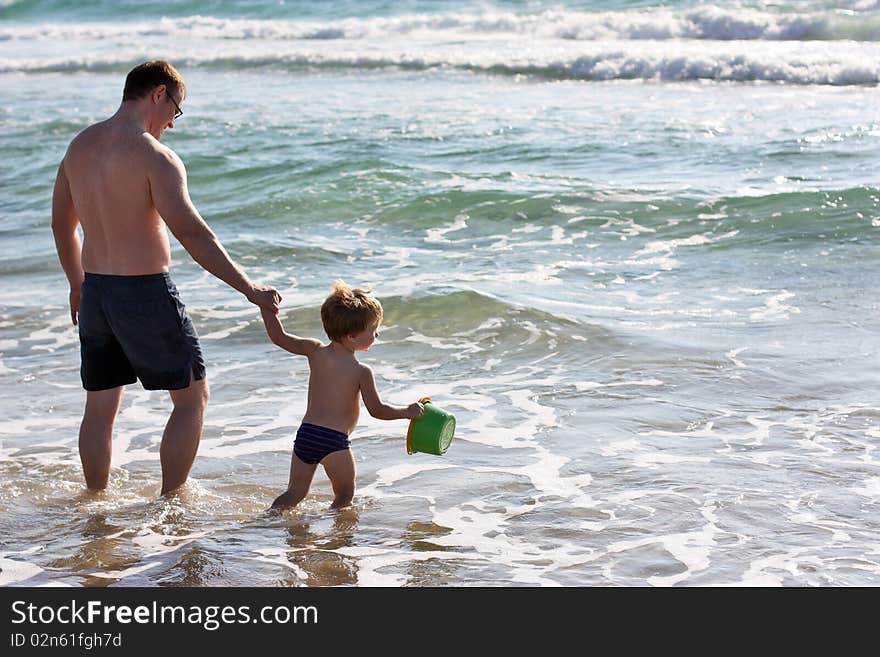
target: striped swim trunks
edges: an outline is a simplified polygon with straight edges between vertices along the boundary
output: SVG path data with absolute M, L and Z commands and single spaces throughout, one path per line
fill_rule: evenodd
M 344 433 L 314 424 L 303 422 L 297 432 L 294 447 L 294 452 L 299 459 L 308 464 L 317 464 L 330 453 L 341 450 L 349 449 L 350 443 L 348 436 Z

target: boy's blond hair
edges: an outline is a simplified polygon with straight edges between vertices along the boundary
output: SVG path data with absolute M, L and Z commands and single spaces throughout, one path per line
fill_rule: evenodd
M 335 280 L 333 286 L 333 292 L 326 298 L 321 308 L 321 317 L 325 332 L 332 341 L 341 341 L 345 336 L 358 334 L 367 328 L 372 322 L 377 321 L 381 322 L 383 315 L 383 310 L 380 302 L 370 294 L 371 290 L 351 287 L 343 281 Z

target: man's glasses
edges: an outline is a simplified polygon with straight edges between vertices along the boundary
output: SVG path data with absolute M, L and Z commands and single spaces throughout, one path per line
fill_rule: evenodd
M 166 91 L 167 98 L 173 103 L 176 109 L 176 112 L 172 120 L 176 120 L 183 115 L 183 112 L 178 104 L 174 99 L 172 95 Z

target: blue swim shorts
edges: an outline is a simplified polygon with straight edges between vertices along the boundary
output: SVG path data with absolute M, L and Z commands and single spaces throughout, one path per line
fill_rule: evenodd
M 188 388 L 191 378 L 198 380 L 205 378 L 205 365 L 197 334 L 169 274 L 165 273 L 134 276 L 109 275 L 86 273 L 82 288 L 78 322 L 81 351 L 81 376 L 83 387 L 89 391 L 105 390 L 132 383 L 139 379 L 146 390 L 175 390 Z
M 344 433 L 309 423 L 303 422 L 297 432 L 294 447 L 294 453 L 304 462 L 308 464 L 316 464 L 329 454 L 341 450 L 349 449 L 350 443 L 348 436 Z

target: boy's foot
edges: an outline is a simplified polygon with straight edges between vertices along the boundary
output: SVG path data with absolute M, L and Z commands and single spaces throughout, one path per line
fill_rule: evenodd
M 299 503 L 300 500 L 295 498 L 297 497 L 289 491 L 287 491 L 275 499 L 271 506 L 272 509 L 283 509 L 292 507 Z

